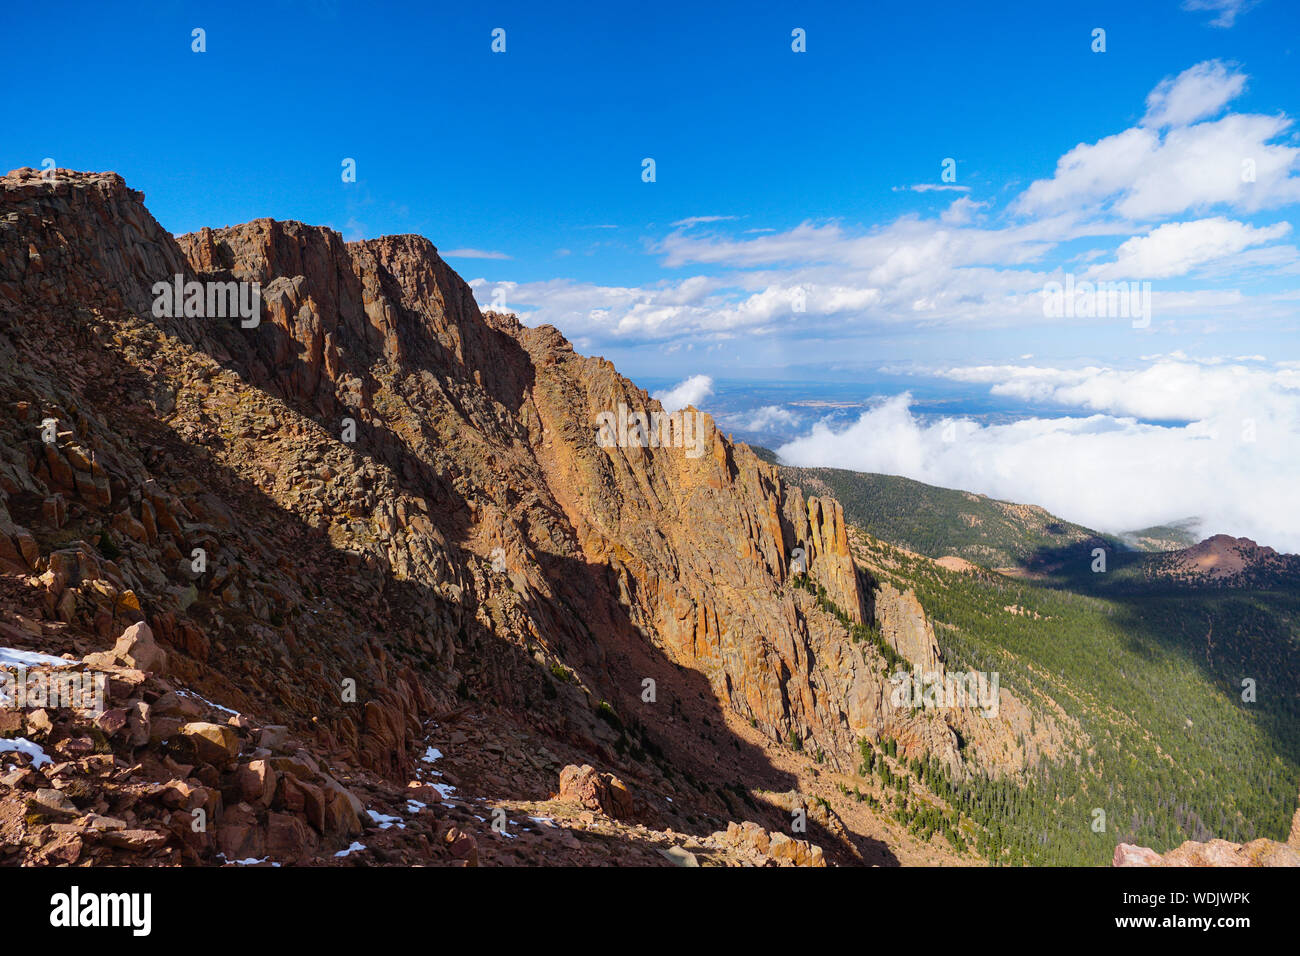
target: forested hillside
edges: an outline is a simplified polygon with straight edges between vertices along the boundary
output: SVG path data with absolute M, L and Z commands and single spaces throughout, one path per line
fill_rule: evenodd
M 1043 761 L 1024 778 L 975 776 L 959 781 L 931 770 L 931 789 L 985 829 L 978 846 L 993 860 L 1004 863 L 1103 864 L 1121 840 L 1167 850 L 1188 839 L 1220 837 L 1239 842 L 1262 836 L 1285 840 L 1300 783 L 1300 660 L 1295 633 L 1300 597 L 1285 590 L 1138 591 L 1133 588 L 1102 597 L 985 571 L 954 572 L 874 539 L 859 535 L 854 545 L 860 561 L 874 576 L 914 589 L 932 622 L 949 668 L 1000 672 L 1002 683 L 1042 712 L 1066 715 L 1086 736 L 1087 748 L 1058 763 Z
M 999 568 L 1029 564 L 1046 555 L 1068 546 L 1099 539 L 1114 547 L 1126 547 L 1087 528 L 1062 520 L 1037 506 L 1010 503 L 967 492 L 937 487 L 903 477 L 825 468 L 782 467 L 783 476 L 814 493 L 832 495 L 841 502 L 848 520 L 872 535 L 918 553 L 937 558 L 952 555 L 988 567 Z

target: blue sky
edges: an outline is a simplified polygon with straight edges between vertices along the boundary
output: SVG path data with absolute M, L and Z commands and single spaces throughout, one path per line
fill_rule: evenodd
M 706 407 L 714 380 L 855 381 L 909 374 L 1052 409 L 1073 409 L 1121 446 L 1070 437 L 1066 445 L 1140 462 L 1152 420 L 1189 423 L 1154 435 L 1180 442 L 1169 454 L 1185 471 L 1199 461 L 1199 427 L 1234 433 L 1246 419 L 1274 427 L 1268 449 L 1299 438 L 1286 422 L 1300 419 L 1300 263 L 1294 227 L 1300 202 L 1300 141 L 1292 118 L 1300 109 L 1300 5 L 1282 0 L 1151 0 L 1141 3 L 567 5 L 270 3 L 249 4 L 63 5 L 55 12 L 9 19 L 0 46 L 8 94 L 0 104 L 0 160 L 5 168 L 42 165 L 120 172 L 173 233 L 270 216 L 330 225 L 351 239 L 408 231 L 428 235 L 487 305 L 496 295 L 528 322 L 552 321 L 584 352 L 607 355 L 628 375 L 692 380 L 681 395 Z M 1002 493 L 1051 498 L 1100 525 L 1125 494 L 1113 476 L 1094 502 L 1079 488 L 1059 492 L 1046 472 L 1025 486 L 1006 477 L 1042 457 L 1047 437 L 978 431 L 990 444 L 951 456 L 903 406 L 892 445 L 918 444 L 918 458 L 903 460 L 840 430 L 814 442 L 813 420 L 789 409 L 759 410 L 805 440 L 789 454 Z M 1042 291 L 1066 279 L 1151 282 L 1151 321 L 1045 315 Z M 1238 495 L 1257 498 L 1258 459 L 1242 464 Z M 341 181 L 343 159 L 357 160 L 357 182 Z M 492 53 L 492 29 L 506 30 L 506 53 Z M 806 53 L 791 51 L 792 29 L 806 30 Z M 1223 488 L 1224 475 L 1207 473 L 1203 496 Z M 206 30 L 206 53 L 191 51 L 193 28 Z M 955 159 L 956 182 L 940 181 L 943 159 Z M 643 158 L 656 160 L 656 182 L 642 182 Z M 1267 527 L 1242 511 L 1224 522 Z M 1093 29 L 1105 29 L 1105 52 L 1093 52 Z M 1247 158 L 1258 165 L 1252 183 L 1240 171 Z

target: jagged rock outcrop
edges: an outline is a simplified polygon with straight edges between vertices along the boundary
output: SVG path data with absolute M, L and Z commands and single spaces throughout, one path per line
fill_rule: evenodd
M 871 591 L 871 602 L 874 620 L 885 641 L 907 660 L 913 669 L 920 673 L 943 674 L 943 659 L 932 627 L 913 590 L 901 592 L 888 582 L 882 582 Z
M 598 772 L 589 765 L 578 766 L 570 765 L 563 768 L 559 776 L 559 787 L 558 800 L 571 802 L 590 809 L 602 812 L 613 818 L 622 820 L 631 819 L 635 814 L 634 798 L 624 782 L 612 774 Z
M 6 611 L 44 623 L 31 638 L 50 651 L 140 666 L 229 707 L 271 718 L 322 756 L 395 781 L 408 776 L 425 721 L 471 697 L 514 711 L 601 761 L 646 743 L 674 749 L 673 760 L 707 772 L 716 725 L 718 704 L 778 742 L 795 738 L 842 766 L 852 761 L 857 737 L 880 723 L 883 662 L 789 583 L 791 557 L 802 548 L 809 576 L 853 622 L 864 619 L 864 603 L 838 503 L 804 495 L 700 413 L 692 447 L 601 443 L 597 421 L 622 404 L 650 415 L 663 409 L 602 359 L 579 356 L 552 327 L 526 328 L 511 316 L 480 314 L 470 290 L 424 238 L 404 235 L 351 244 L 325 228 L 265 220 L 173 238 L 117 175 L 19 170 L 0 180 L 0 553 Z M 251 798 L 266 781 L 234 760 L 226 730 L 179 730 L 196 719 L 166 727 L 218 774 L 237 773 Z M 211 314 L 212 289 L 241 294 L 257 285 L 257 315 Z M 299 827 L 277 817 L 275 838 L 229 839 L 232 853 L 295 841 Z M 245 818 L 283 812 L 259 797 L 228 804 Z M 158 290 L 198 282 L 206 293 L 165 305 Z M 112 645 L 127 628 L 148 629 L 156 645 L 138 639 Z M 149 738 L 147 718 L 137 714 L 131 733 Z M 642 706 L 647 679 L 658 688 L 654 706 Z
M 726 830 L 712 834 L 712 840 L 717 843 L 742 848 L 752 854 L 757 865 L 816 867 L 826 867 L 824 853 L 820 846 L 792 837 L 778 831 L 770 832 L 752 821 L 745 821 L 739 824 L 733 821 Z
M 1112 865 L 1118 867 L 1300 867 L 1300 853 L 1288 845 L 1261 838 L 1245 844 L 1238 844 L 1219 839 L 1204 842 L 1188 841 L 1162 855 L 1148 848 L 1121 843 L 1116 848 Z
M 820 567 L 816 577 L 826 590 L 831 601 L 846 611 L 852 620 L 859 623 L 863 621 L 863 597 L 852 559 L 846 522 L 840 503 L 832 498 L 809 497 L 807 505 L 812 564 Z

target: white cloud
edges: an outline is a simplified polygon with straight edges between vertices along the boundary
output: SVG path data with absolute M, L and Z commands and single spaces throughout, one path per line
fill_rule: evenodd
M 753 432 L 762 432 L 797 425 L 800 420 L 798 415 L 789 409 L 778 405 L 766 405 L 743 414 L 729 416 L 726 421 L 727 427 L 738 430 L 747 430 Z
M 353 217 L 349 217 L 343 230 L 344 238 L 346 242 L 352 242 L 363 241 L 369 231 L 368 227 Z
M 970 187 L 965 185 L 949 184 L 922 183 L 908 186 L 893 187 L 893 191 L 904 191 L 908 190 L 919 193 L 938 192 L 950 191 L 955 192 L 970 192 Z
M 1300 149 L 1271 142 L 1289 131 L 1294 124 L 1288 118 L 1248 114 L 1229 114 L 1221 119 L 1171 130 L 1157 148 L 1136 168 L 1132 169 L 1133 183 L 1119 192 L 1112 207 L 1117 214 L 1135 220 L 1148 220 L 1221 204 L 1241 211 L 1254 212 L 1300 201 Z M 1254 168 L 1253 176 L 1248 172 L 1247 163 Z
M 1093 144 L 1080 143 L 1060 158 L 1053 178 L 1033 182 L 1012 204 L 1013 211 L 1033 215 L 1077 209 L 1084 203 L 1100 200 L 1129 188 L 1137 171 L 1150 162 L 1158 147 L 1158 135 L 1150 129 L 1131 128 L 1120 133 L 1105 137 Z
M 659 246 L 665 256 L 664 264 L 673 267 L 689 264 L 723 264 L 735 267 L 751 267 L 784 262 L 806 260 L 820 251 L 832 251 L 844 238 L 844 233 L 837 223 L 820 224 L 806 222 L 788 231 L 772 234 L 764 234 L 752 239 L 740 240 L 714 237 L 700 238 L 687 236 L 680 230 L 670 234 Z
M 710 215 L 690 217 L 671 223 L 675 227 L 690 227 L 695 225 L 734 220 L 736 216 Z
M 461 248 L 441 252 L 442 258 L 463 258 L 476 259 L 507 260 L 512 259 L 510 255 L 497 251 L 488 251 L 471 248 Z
M 974 201 L 965 195 L 954 200 L 940 216 L 941 221 L 948 225 L 968 225 L 980 209 L 987 207 L 988 203 Z
M 652 397 L 660 401 L 666 411 L 670 413 L 691 406 L 698 407 L 700 402 L 713 392 L 713 379 L 705 375 L 694 375 L 682 381 L 670 389 L 653 393 Z
M 1255 6 L 1258 0 L 1183 0 L 1182 9 L 1189 11 L 1211 11 L 1217 14 L 1208 24 L 1212 26 L 1227 29 L 1232 27 L 1235 23 L 1237 16 Z
M 1114 262 L 1096 266 L 1089 270 L 1090 277 L 1105 279 L 1155 279 L 1185 275 L 1196 267 L 1232 256 L 1247 248 L 1283 237 L 1291 231 L 1290 223 L 1283 222 L 1267 227 L 1258 228 L 1220 216 L 1200 220 L 1163 224 L 1144 236 L 1133 237 L 1120 245 Z
M 1229 102 L 1245 90 L 1246 76 L 1238 72 L 1230 72 L 1220 60 L 1198 63 L 1174 77 L 1163 79 L 1147 97 L 1147 112 L 1142 125 L 1157 127 L 1184 126 L 1217 114 L 1223 110 Z
M 1209 420 L 1229 413 L 1253 418 L 1249 409 L 1269 403 L 1269 396 L 1282 395 L 1300 399 L 1300 372 L 1283 366 L 1260 368 L 1234 361 L 1194 361 L 1180 354 L 1152 359 L 1144 368 L 1132 370 L 1092 366 L 1076 369 L 1024 366 L 988 366 L 952 368 L 939 373 L 944 377 L 973 384 L 989 385 L 992 394 L 1090 411 L 1155 420 Z
M 1246 77 L 1217 61 L 1205 61 L 1161 82 L 1148 97 L 1144 124 L 1090 143 L 1081 143 L 1061 157 L 1052 178 L 1034 181 L 1011 205 L 1015 213 L 1034 216 L 1058 212 L 1081 216 L 1098 209 L 1124 219 L 1143 221 L 1222 204 L 1250 212 L 1300 201 L 1300 149 L 1273 142 L 1288 132 L 1294 123 L 1283 115 L 1229 114 L 1215 121 L 1197 122 L 1218 113 L 1245 88 Z
M 1200 533 L 1244 535 L 1285 550 L 1300 551 L 1300 497 L 1294 493 L 1295 475 L 1300 473 L 1300 370 L 1282 365 L 1263 367 L 1164 359 L 1138 370 L 1096 368 L 1076 370 L 1005 367 L 948 370 L 950 377 L 993 385 L 992 392 L 1098 412 L 1057 418 L 1031 417 L 1009 424 L 985 425 L 969 420 L 924 421 L 911 414 L 909 394 L 900 395 L 863 414 L 855 424 L 837 432 L 821 422 L 806 436 L 778 449 L 785 461 L 901 475 L 941 486 L 971 490 L 1007 500 L 1041 505 L 1059 516 L 1099 530 L 1119 532 L 1194 516 L 1201 519 Z M 1187 422 L 1183 424 L 1151 424 L 1140 418 Z

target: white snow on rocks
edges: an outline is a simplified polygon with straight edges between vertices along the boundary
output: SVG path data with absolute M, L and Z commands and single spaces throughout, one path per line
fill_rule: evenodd
M 32 767 L 37 768 L 54 762 L 40 745 L 23 737 L 18 737 L 10 739 L 0 739 L 0 752 L 18 752 L 28 754 L 32 759 Z

